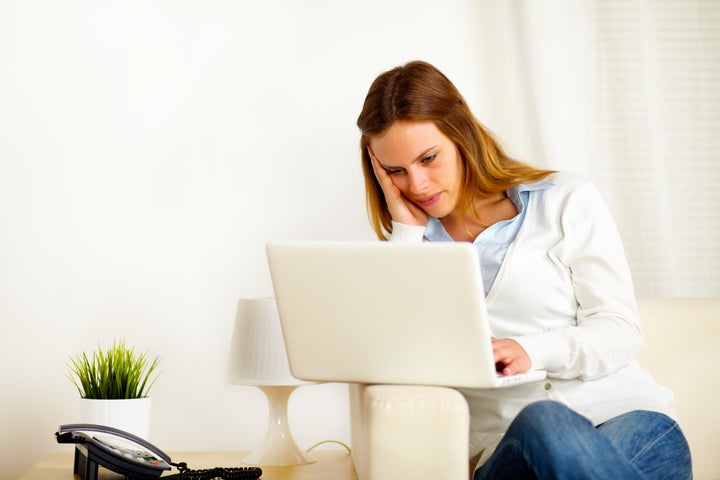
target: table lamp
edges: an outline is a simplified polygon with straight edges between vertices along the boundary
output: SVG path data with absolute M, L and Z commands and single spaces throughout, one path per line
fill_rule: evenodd
M 295 442 L 289 429 L 287 411 L 288 401 L 293 391 L 298 387 L 310 383 L 294 378 L 290 370 L 279 318 L 277 306 L 274 298 L 248 298 L 239 300 L 230 349 L 226 381 L 231 384 L 255 386 L 265 393 L 269 406 L 268 426 L 264 439 L 259 447 L 242 461 L 254 465 L 280 466 L 313 463 L 313 459 L 300 449 Z

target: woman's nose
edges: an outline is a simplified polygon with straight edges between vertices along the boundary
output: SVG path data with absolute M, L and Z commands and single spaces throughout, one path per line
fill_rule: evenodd
M 423 172 L 417 169 L 413 169 L 408 171 L 408 175 L 409 187 L 410 192 L 414 194 L 422 194 L 426 190 L 428 183 L 427 175 Z

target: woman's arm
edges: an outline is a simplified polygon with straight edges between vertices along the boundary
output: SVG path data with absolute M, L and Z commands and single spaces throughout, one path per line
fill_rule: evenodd
M 630 272 L 617 228 L 608 209 L 593 184 L 585 183 L 573 189 L 565 198 L 560 216 L 561 241 L 548 252 L 569 269 L 574 296 L 577 301 L 576 325 L 552 329 L 541 333 L 514 337 L 531 359 L 533 368 L 547 369 L 549 376 L 561 378 L 579 378 L 589 380 L 612 373 L 632 362 L 641 346 L 643 339 Z

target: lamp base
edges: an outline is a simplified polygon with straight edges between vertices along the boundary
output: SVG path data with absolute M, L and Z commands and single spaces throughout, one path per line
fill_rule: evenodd
M 284 466 L 314 463 L 315 461 L 298 447 L 293 438 L 289 428 L 287 417 L 287 406 L 290 395 L 298 385 L 290 386 L 256 386 L 266 394 L 269 406 L 268 427 L 264 439 L 258 448 L 241 461 L 246 464 L 264 466 Z

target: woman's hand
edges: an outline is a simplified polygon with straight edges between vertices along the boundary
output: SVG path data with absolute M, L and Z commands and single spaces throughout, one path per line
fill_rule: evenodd
M 382 166 L 369 148 L 368 150 L 375 175 L 382 189 L 392 220 L 402 224 L 414 226 L 426 226 L 428 219 L 428 214 L 402 194 L 402 193 L 394 184 L 390 176 Z
M 529 370 L 531 366 L 531 360 L 526 352 L 519 343 L 514 340 L 505 338 L 506 339 L 493 339 L 492 342 L 494 360 L 498 371 L 504 375 L 512 375 L 525 372 Z

